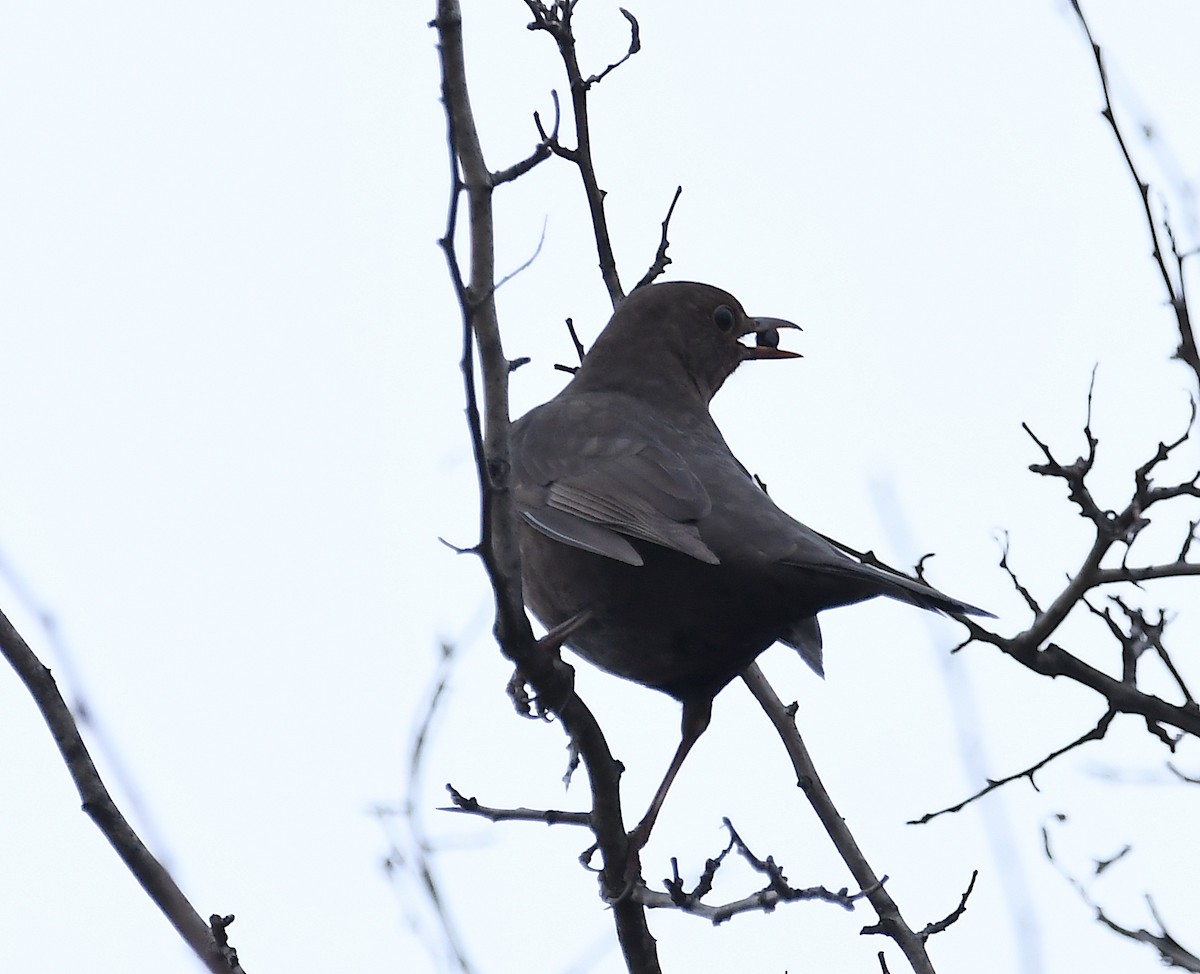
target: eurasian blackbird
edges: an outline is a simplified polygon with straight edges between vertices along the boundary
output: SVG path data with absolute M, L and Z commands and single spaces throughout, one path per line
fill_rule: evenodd
M 674 282 L 638 287 L 621 304 L 567 386 L 555 398 L 514 422 L 511 433 L 515 502 L 521 517 L 522 584 L 529 607 L 548 628 L 579 618 L 565 644 L 604 670 L 676 697 L 683 704 L 682 738 L 665 778 L 631 840 L 635 849 L 644 844 L 668 789 L 691 746 L 708 726 L 714 696 L 775 641 L 794 647 L 819 674 L 822 670 L 822 641 L 816 613 L 881 595 L 948 614 L 988 614 L 919 582 L 866 565 L 779 508 L 731 452 L 709 412 L 709 402 L 732 372 L 745 361 L 799 357 L 779 347 L 779 330 L 798 327 L 781 319 L 749 317 L 732 295 L 704 283 Z

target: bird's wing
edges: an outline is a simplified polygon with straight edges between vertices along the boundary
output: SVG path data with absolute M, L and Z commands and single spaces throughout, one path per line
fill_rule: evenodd
M 719 558 L 702 541 L 695 523 L 712 509 L 709 496 L 700 480 L 679 453 L 666 446 L 646 411 L 633 400 L 613 393 L 560 397 L 532 411 L 513 425 L 511 444 L 518 509 L 529 524 L 554 540 L 637 566 L 643 560 L 627 538 L 641 539 L 675 550 L 713 565 Z
M 699 453 L 694 464 L 703 476 L 713 498 L 715 513 L 699 525 L 703 541 L 727 563 L 756 566 L 761 570 L 773 564 L 800 571 L 804 582 L 797 581 L 798 590 L 805 592 L 805 600 L 826 607 L 854 602 L 880 594 L 924 608 L 943 612 L 982 615 L 990 614 L 899 573 L 866 563 L 851 549 L 811 529 L 782 510 L 755 483 L 736 460 L 723 458 L 718 451 L 707 457 Z M 816 667 L 821 643 L 807 630 L 808 622 L 801 617 L 794 634 L 784 640 L 806 649 L 805 658 Z

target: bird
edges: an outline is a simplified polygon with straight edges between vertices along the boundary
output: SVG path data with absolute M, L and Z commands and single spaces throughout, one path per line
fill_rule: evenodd
M 549 629 L 567 633 L 564 645 L 600 669 L 672 696 L 682 704 L 680 743 L 644 817 L 629 835 L 631 850 L 643 848 L 683 760 L 709 725 L 714 696 L 777 641 L 795 649 L 809 666 L 823 676 L 823 648 L 817 613 L 881 595 L 946 614 L 991 615 L 920 582 L 866 563 L 782 510 L 732 452 L 710 414 L 709 405 L 728 377 L 745 362 L 796 359 L 800 354 L 780 347 L 780 330 L 800 330 L 787 319 L 749 316 L 731 293 L 696 281 L 641 285 L 624 298 L 563 391 L 511 424 L 510 441 L 513 498 L 519 521 L 522 586 L 528 608 Z

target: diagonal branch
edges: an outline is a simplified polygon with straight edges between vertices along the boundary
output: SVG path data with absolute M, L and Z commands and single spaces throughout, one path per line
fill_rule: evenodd
M 1110 91 L 1107 68 L 1103 50 L 1096 41 L 1078 0 L 1071 0 L 1072 7 L 1084 31 L 1091 48 L 1105 104 L 1101 113 L 1110 126 L 1122 154 L 1127 169 L 1137 188 L 1152 244 L 1152 255 L 1158 267 L 1171 306 L 1176 318 L 1180 342 L 1173 356 L 1189 366 L 1200 383 L 1200 357 L 1191 323 L 1184 282 L 1183 261 L 1188 254 L 1179 252 L 1169 221 L 1162 221 L 1178 273 L 1178 283 L 1172 275 L 1165 260 L 1163 243 L 1150 199 L 1150 184 L 1141 176 L 1116 117 Z
M 884 880 L 877 877 L 865 858 L 855 839 L 822 783 L 795 723 L 795 708 L 785 707 L 756 664 L 752 664 L 741 674 L 743 679 L 776 729 L 793 763 L 799 786 L 812 806 L 838 852 L 879 917 L 879 923 L 864 929 L 862 933 L 882 933 L 896 941 L 916 974 L 933 974 L 934 969 L 926 951 L 924 939 L 910 927 L 901 914 L 899 908 L 884 886 Z
M 924 815 L 917 819 L 910 820 L 905 824 L 914 825 L 921 825 L 943 815 L 957 813 L 968 805 L 989 793 L 1013 781 L 1027 777 L 1034 789 L 1038 790 L 1034 777 L 1037 772 L 1059 757 L 1089 742 L 1102 739 L 1116 714 L 1115 710 L 1109 709 L 1095 727 L 1063 747 L 1052 752 L 1039 762 L 1019 772 L 996 780 L 989 780 L 985 787 L 957 804 Z
M 209 971 L 218 974 L 242 971 L 235 951 L 227 942 L 225 930 L 233 918 L 213 915 L 207 925 L 166 870 L 144 844 L 117 807 L 99 775 L 71 713 L 52 676 L 4 615 L 0 612 L 0 650 L 27 687 L 48 726 L 81 798 L 83 811 L 90 817 L 146 892 Z

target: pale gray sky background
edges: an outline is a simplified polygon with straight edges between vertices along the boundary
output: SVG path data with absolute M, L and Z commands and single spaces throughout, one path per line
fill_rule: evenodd
M 116 3 L 12 3 L 0 35 L 0 457 L 0 603 L 74 697 L 83 693 L 109 747 L 88 736 L 111 785 L 201 911 L 238 914 L 230 933 L 249 971 L 444 971 L 411 927 L 427 920 L 410 880 L 388 885 L 381 864 L 389 839 L 369 809 L 401 801 L 411 732 L 443 639 L 461 647 L 417 801 L 437 848 L 436 865 L 471 958 L 483 973 L 622 969 L 593 880 L 574 863 L 584 834 L 437 814 L 446 780 L 492 804 L 582 807 L 581 781 L 564 797 L 561 732 L 514 718 L 502 691 L 509 672 L 490 641 L 490 598 L 479 565 L 439 545 L 477 537 L 474 477 L 461 409 L 458 316 L 436 239 L 445 227 L 447 176 L 431 3 Z M 1099 362 L 1093 425 L 1102 442 L 1097 484 L 1113 507 L 1127 498 L 1128 471 L 1187 421 L 1189 373 L 1167 360 L 1175 340 L 1136 198 L 1105 123 L 1091 55 L 1065 2 L 749 6 L 664 0 L 636 7 L 645 49 L 592 93 L 595 152 L 626 286 L 650 263 L 672 190 L 685 186 L 672 229 L 670 278 L 706 280 L 735 292 L 751 312 L 801 321 L 803 361 L 762 366 L 729 382 L 715 410 L 733 448 L 785 508 L 818 529 L 904 565 L 931 549 L 933 582 L 1021 627 L 1025 609 L 996 563 L 1003 529 L 1024 583 L 1046 597 L 1080 561 L 1087 534 L 1058 487 L 1026 472 L 1040 457 L 1019 426 L 1026 420 L 1068 460 L 1077 455 L 1089 372 Z M 1160 969 L 1152 951 L 1109 936 L 1041 853 L 1040 827 L 1051 817 L 1063 860 L 1079 874 L 1131 841 L 1135 851 L 1101 878 L 1093 893 L 1121 923 L 1149 926 L 1148 891 L 1177 935 L 1200 948 L 1193 854 L 1198 798 L 1163 771 L 1164 750 L 1130 719 L 1099 744 L 972 809 L 917 830 L 902 823 L 1035 760 L 1092 726 L 1104 708 L 1087 693 L 1034 678 L 982 647 L 946 660 L 958 628 L 886 602 L 827 614 L 825 683 L 782 648 L 762 660 L 784 699 L 800 699 L 802 726 L 836 801 L 914 925 L 946 915 L 976 867 L 982 873 L 965 918 L 931 948 L 940 970 L 1133 972 Z M 36 711 L 13 675 L 0 675 L 0 925 L 7 968 L 29 972 L 198 969 L 87 819 Z M 672 854 L 693 876 L 723 844 L 722 815 L 799 885 L 850 883 L 794 786 L 777 742 L 744 689 L 731 686 L 675 788 L 644 860 L 649 877 L 667 876 Z M 571 358 L 563 317 L 591 339 L 608 316 L 574 170 L 553 161 L 498 195 L 498 270 L 518 267 L 546 234 L 540 257 L 499 294 L 508 352 L 535 360 L 513 378 L 514 414 L 551 396 L 564 379 L 551 365 Z M 1187 246 L 1197 243 L 1196 207 L 1184 184 L 1200 173 L 1200 10 L 1191 2 L 1086 4 L 1110 57 L 1126 127 L 1153 126 L 1154 152 L 1137 147 Z M 677 914 L 651 916 L 666 969 L 874 971 L 881 942 L 855 935 L 870 914 L 802 903 L 716 928 Z M 528 33 L 522 2 L 464 3 L 475 111 L 493 169 L 528 154 L 562 76 L 549 38 Z M 676 743 L 676 704 L 580 665 L 577 682 L 625 763 L 629 815 L 638 815 Z M 584 70 L 598 70 L 625 50 L 627 26 L 614 5 L 588 0 L 576 15 Z M 1165 594 L 1179 610 L 1177 647 L 1195 643 L 1194 587 Z M 71 654 L 53 652 L 18 585 L 56 617 Z M 1099 664 L 1111 646 L 1083 619 L 1071 647 Z M 979 720 L 980 746 L 964 748 L 952 701 Z M 1009 880 L 1035 922 L 1020 930 L 1004 901 Z M 1178 549 L 1180 527 L 1158 522 L 1162 553 Z M 732 870 L 720 894 L 734 898 L 754 881 Z M 115 758 L 142 800 L 139 812 L 116 778 Z M 1005 826 L 1008 845 L 987 843 L 989 815 Z M 1196 469 L 1193 448 L 1172 469 Z M 1178 762 L 1200 771 L 1194 746 Z

